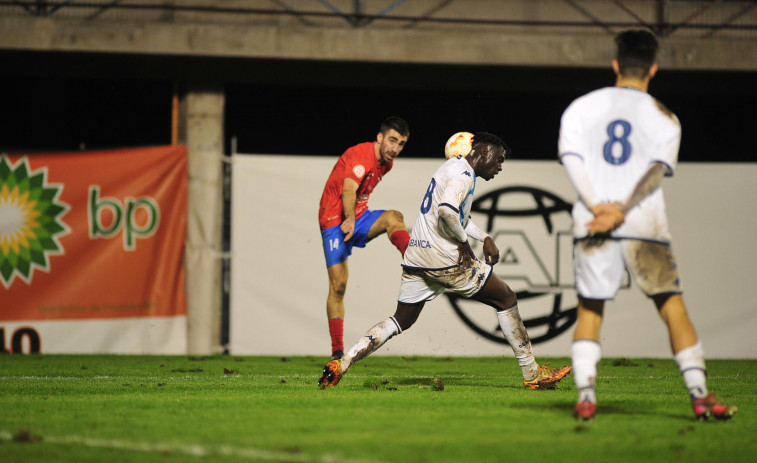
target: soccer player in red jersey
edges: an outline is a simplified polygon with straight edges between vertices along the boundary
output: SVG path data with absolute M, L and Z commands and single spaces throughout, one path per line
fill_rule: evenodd
M 320 202 L 319 219 L 329 281 L 329 289 L 327 301 L 327 314 L 332 346 L 332 359 L 341 358 L 343 351 L 343 320 L 345 315 L 344 298 L 348 277 L 347 260 L 354 246 L 363 247 L 376 236 L 386 233 L 394 246 L 404 255 L 410 237 L 400 212 L 393 210 L 368 210 L 369 196 L 382 178 L 393 166 L 393 162 L 403 149 L 409 137 L 409 126 L 401 117 L 391 116 L 383 121 L 375 141 L 358 144 L 347 149 L 337 161 L 325 185 Z

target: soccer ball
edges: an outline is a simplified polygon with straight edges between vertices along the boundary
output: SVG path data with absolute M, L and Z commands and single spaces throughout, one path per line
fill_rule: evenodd
M 445 157 L 448 159 L 459 156 L 466 156 L 471 151 L 471 147 L 473 140 L 473 134 L 469 132 L 458 132 L 451 136 L 445 144 Z

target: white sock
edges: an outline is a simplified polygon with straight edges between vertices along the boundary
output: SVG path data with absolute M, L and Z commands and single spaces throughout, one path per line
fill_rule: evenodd
M 538 366 L 532 352 L 532 348 L 529 335 L 522 321 L 517 304 L 515 306 L 497 313 L 500 326 L 502 331 L 521 367 L 524 379 L 529 380 L 535 378 L 538 374 Z
M 392 337 L 403 332 L 397 322 L 393 317 L 389 318 L 371 327 L 357 343 L 351 347 L 342 360 L 341 368 L 343 373 L 353 364 L 374 352 Z
M 597 365 L 601 357 L 601 347 L 599 343 L 595 341 L 586 339 L 581 339 L 573 342 L 571 348 L 571 352 L 574 382 L 578 391 L 578 403 L 587 400 L 596 404 L 596 387 Z
M 685 348 L 675 354 L 674 358 L 681 372 L 685 384 L 690 394 L 693 399 L 706 397 L 708 393 L 706 382 L 706 372 L 703 348 L 700 341 L 695 345 Z

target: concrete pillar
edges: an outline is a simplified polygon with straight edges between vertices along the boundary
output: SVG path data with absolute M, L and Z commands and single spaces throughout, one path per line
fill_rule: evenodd
M 188 354 L 205 355 L 221 353 L 220 336 L 221 310 L 221 268 L 223 201 L 223 132 L 224 98 L 223 86 L 215 83 L 189 82 L 180 93 L 178 141 L 188 147 L 188 206 L 187 239 L 185 254 L 187 297 L 188 341 Z

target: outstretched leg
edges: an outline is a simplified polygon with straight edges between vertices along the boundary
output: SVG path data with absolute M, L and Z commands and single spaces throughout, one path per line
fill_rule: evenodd
M 395 315 L 388 318 L 371 327 L 340 359 L 334 359 L 327 363 L 319 380 L 319 387 L 323 388 L 336 386 L 349 368 L 355 363 L 376 351 L 391 338 L 409 328 L 417 319 L 425 303 L 411 304 L 398 303 Z
M 381 214 L 371 227 L 368 233 L 368 240 L 372 239 L 385 232 L 389 238 L 391 243 L 404 255 L 406 249 L 410 240 L 410 235 L 404 223 L 404 219 L 401 212 L 393 210 L 387 210 Z
M 482 289 L 474 295 L 473 299 L 488 305 L 496 309 L 500 327 L 511 348 L 521 368 L 524 380 L 524 386 L 530 389 L 537 389 L 542 388 L 553 389 L 560 380 L 571 371 L 571 367 L 552 368 L 538 365 L 533 354 L 530 338 L 521 318 L 517 303 L 517 296 L 507 284 L 497 276 L 492 274 Z

